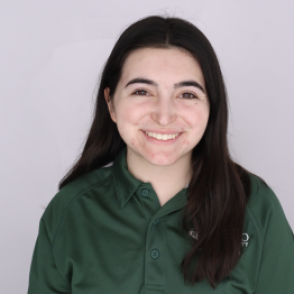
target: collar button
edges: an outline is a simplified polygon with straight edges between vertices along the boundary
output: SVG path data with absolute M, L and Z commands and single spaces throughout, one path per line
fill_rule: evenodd
M 146 189 L 143 189 L 141 192 L 141 196 L 146 197 L 148 197 L 149 193 L 150 192 Z

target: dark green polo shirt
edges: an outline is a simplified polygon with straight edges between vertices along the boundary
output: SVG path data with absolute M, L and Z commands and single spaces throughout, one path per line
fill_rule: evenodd
M 68 184 L 59 191 L 48 205 L 40 221 L 39 231 L 31 265 L 28 294 L 37 294 L 69 293 L 76 294 L 159 294 L 164 293 L 175 294 L 198 293 L 204 294 L 208 293 L 221 294 L 227 293 L 288 294 L 294 294 L 294 245 L 293 234 L 275 194 L 255 176 L 251 176 L 252 186 L 250 200 L 247 206 L 244 231 L 242 238 L 243 253 L 231 276 L 225 279 L 213 290 L 206 280 L 193 285 L 185 284 L 180 266 L 193 241 L 192 237 L 182 230 L 183 208 L 187 201 L 187 188 L 182 190 L 161 207 L 156 194 L 151 184 L 141 182 L 128 172 L 126 158 L 126 148 L 123 148 L 112 165 L 95 170 Z

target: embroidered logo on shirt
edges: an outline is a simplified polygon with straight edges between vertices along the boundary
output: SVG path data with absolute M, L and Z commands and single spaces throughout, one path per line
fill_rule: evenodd
M 198 233 L 195 229 L 191 229 L 189 232 L 189 236 L 190 236 L 195 239 L 198 240 Z
M 242 233 L 242 242 L 241 240 L 242 247 L 248 247 L 249 243 L 249 241 L 250 237 L 249 237 L 248 233 Z M 189 236 L 190 236 L 194 239 L 198 240 L 198 233 L 195 229 L 191 229 L 189 232 Z
M 242 247 L 248 247 L 249 243 L 249 239 L 250 239 L 248 234 L 247 233 L 243 233 L 242 236 Z

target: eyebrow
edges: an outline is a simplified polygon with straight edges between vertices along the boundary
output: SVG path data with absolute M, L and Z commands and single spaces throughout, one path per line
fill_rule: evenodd
M 203 88 L 200 84 L 195 81 L 191 80 L 187 80 L 189 81 L 184 81 L 174 84 L 174 87 L 175 89 L 180 87 L 189 86 L 193 86 L 199 89 L 205 94 L 205 92 Z M 132 84 L 141 83 L 151 85 L 157 87 L 158 87 L 158 84 L 155 82 L 151 80 L 143 78 L 135 78 L 131 80 L 126 84 L 125 88 L 130 85 Z

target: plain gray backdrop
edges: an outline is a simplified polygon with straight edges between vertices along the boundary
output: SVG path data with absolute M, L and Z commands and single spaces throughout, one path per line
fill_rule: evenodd
M 138 19 L 152 14 L 176 16 L 189 20 L 201 29 L 211 42 L 219 58 L 229 94 L 230 108 L 229 142 L 234 159 L 248 169 L 265 179 L 278 196 L 290 225 L 294 228 L 293 205 L 294 159 L 293 155 L 294 145 L 294 113 L 293 81 L 294 73 L 294 34 L 293 1 L 253 0 L 242 1 L 234 0 L 177 0 L 151 0 L 147 1 L 129 0 L 120 1 L 58 0 L 43 1 L 31 0 L 1 0 L 0 5 L 0 88 L 1 106 L 0 110 L 1 128 L 1 189 L 0 222 L 1 237 L 0 260 L 1 289 L 7 294 L 27 293 L 29 269 L 38 230 L 39 220 L 47 204 L 56 193 L 58 183 L 80 153 L 91 122 L 93 106 L 100 72 L 116 40 L 125 28 Z

